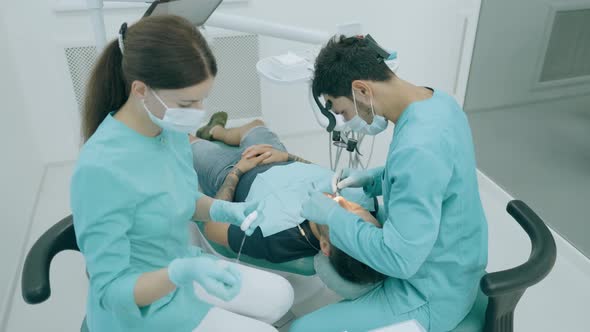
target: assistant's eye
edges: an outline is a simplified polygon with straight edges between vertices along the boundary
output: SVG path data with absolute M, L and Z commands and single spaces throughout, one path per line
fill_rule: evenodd
M 202 101 L 200 100 L 194 100 L 189 101 L 179 102 L 178 105 L 181 108 L 189 108 L 194 107 L 199 108 L 201 104 Z

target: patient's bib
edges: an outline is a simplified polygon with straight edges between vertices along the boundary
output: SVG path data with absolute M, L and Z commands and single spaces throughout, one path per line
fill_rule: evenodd
M 260 201 L 263 221 L 260 227 L 263 234 L 266 237 L 296 226 L 306 220 L 300 216 L 302 204 L 307 197 L 308 191 L 312 187 L 312 183 L 317 183 L 331 179 L 334 173 L 330 170 L 316 165 L 297 162 L 286 165 L 281 165 L 273 167 L 257 176 L 250 189 L 245 201 Z M 364 193 L 363 188 L 346 188 L 340 192 L 346 199 L 357 203 L 369 211 L 374 211 L 374 201 Z

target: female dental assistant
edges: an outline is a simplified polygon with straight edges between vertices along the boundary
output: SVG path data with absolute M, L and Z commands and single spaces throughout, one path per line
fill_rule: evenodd
M 87 323 L 90 331 L 277 331 L 270 324 L 277 320 L 291 307 L 294 291 L 285 279 L 273 274 L 222 261 L 189 244 L 188 222 L 192 219 L 223 221 L 239 225 L 257 208 L 257 204 L 232 203 L 212 199 L 199 193 L 197 176 L 193 168 L 191 151 L 187 133 L 196 131 L 203 119 L 202 100 L 208 95 L 217 71 L 216 62 L 203 37 L 187 20 L 173 16 L 146 17 L 128 28 L 123 24 L 118 41 L 110 42 L 99 58 L 89 82 L 82 122 L 84 141 L 71 183 L 71 203 L 78 246 L 85 258 L 90 281 L 87 308 Z M 257 218 L 247 231 L 250 235 L 262 218 Z M 260 292 L 259 282 L 272 291 Z
M 329 226 L 329 236 L 333 244 L 350 255 L 389 277 L 383 284 L 357 299 L 330 305 L 301 318 L 293 324 L 291 331 L 365 331 L 412 319 L 417 320 L 427 331 L 450 331 L 469 313 L 477 294 L 479 282 L 487 263 L 487 225 L 478 191 L 474 150 L 469 126 L 464 112 L 452 97 L 441 91 L 416 86 L 400 79 L 387 67 L 372 41 L 362 37 L 332 39 L 321 51 L 316 61 L 313 88 L 332 104 L 333 113 L 344 117 L 352 131 L 373 135 L 385 130 L 389 122 L 396 123 L 385 166 L 364 171 L 344 170 L 336 184 L 336 188 L 361 187 L 372 196 L 383 195 L 382 229 L 362 221 L 319 192 L 311 192 L 308 200 L 303 203 L 302 216 Z

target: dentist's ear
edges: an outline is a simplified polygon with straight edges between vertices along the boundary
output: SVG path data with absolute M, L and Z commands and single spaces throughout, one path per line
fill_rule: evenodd
M 370 102 L 371 97 L 372 99 L 372 93 L 371 89 L 369 85 L 366 81 L 358 80 L 356 80 L 352 82 L 352 88 L 354 91 L 356 100 L 361 103 L 368 105 Z

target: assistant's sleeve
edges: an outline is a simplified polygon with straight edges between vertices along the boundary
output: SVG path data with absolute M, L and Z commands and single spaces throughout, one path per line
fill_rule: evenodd
M 387 219 L 381 229 L 362 221 L 355 215 L 343 209 L 334 209 L 330 218 L 330 238 L 334 245 L 380 272 L 396 278 L 407 279 L 414 275 L 422 265 L 434 246 L 439 230 L 443 198 L 452 174 L 452 162 L 445 156 L 439 156 L 427 150 L 414 148 L 396 151 L 395 161 L 391 165 L 386 181 L 390 181 L 389 201 L 384 203 L 388 206 Z
M 183 138 L 180 142 L 182 146 L 182 150 L 184 151 L 184 159 L 186 163 L 190 166 L 190 170 L 187 176 L 187 181 L 192 182 L 194 186 L 195 190 L 194 195 L 195 193 L 195 202 L 205 196 L 202 192 L 200 192 L 198 176 L 196 164 L 194 160 L 195 156 L 192 148 L 192 144 L 187 139 L 186 135 L 182 134 Z
M 373 197 L 381 196 L 382 194 L 382 182 L 384 171 L 384 167 L 382 166 L 383 167 L 379 167 L 368 170 L 372 176 L 373 180 L 373 182 L 369 185 L 363 187 L 363 188 L 365 192 L 368 196 Z
M 96 295 L 100 306 L 116 315 L 123 324 L 131 326 L 142 317 L 134 298 L 134 287 L 141 273 L 130 266 L 130 257 L 131 245 L 127 234 L 133 225 L 134 202 L 132 202 L 133 196 L 123 181 L 107 169 L 91 166 L 81 166 L 75 173 L 72 179 L 71 192 L 71 206 L 73 213 L 75 231 L 78 245 L 84 256 L 91 283 L 91 292 Z

